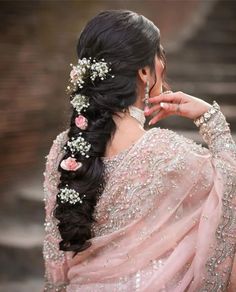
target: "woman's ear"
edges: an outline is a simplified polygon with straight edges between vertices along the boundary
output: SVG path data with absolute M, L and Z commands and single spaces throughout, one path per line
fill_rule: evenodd
M 143 83 L 146 83 L 146 81 L 151 79 L 150 67 L 146 66 L 144 67 L 139 69 L 138 71 L 138 75 L 140 79 Z

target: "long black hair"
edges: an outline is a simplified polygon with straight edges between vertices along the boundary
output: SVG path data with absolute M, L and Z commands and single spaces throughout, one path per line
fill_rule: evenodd
M 82 204 L 78 203 L 72 205 L 68 203 L 61 203 L 57 196 L 57 205 L 54 211 L 54 215 L 59 221 L 58 226 L 61 236 L 60 249 L 66 251 L 75 251 L 74 255 L 90 246 L 89 239 L 93 237 L 91 226 L 94 221 L 93 212 L 100 195 L 105 187 L 104 172 L 104 165 L 101 157 L 104 156 L 107 142 L 111 139 L 116 129 L 116 126 L 112 117 L 116 113 L 128 108 L 131 105 L 135 103 L 137 97 L 136 90 L 138 69 L 149 66 L 152 72 L 155 71 L 155 58 L 156 54 L 166 65 L 165 52 L 160 42 L 160 32 L 153 22 L 142 15 L 129 10 L 120 9 L 122 10 L 107 10 L 101 12 L 89 21 L 82 31 L 79 38 L 77 46 L 77 54 L 79 59 L 92 57 L 98 60 L 102 59 L 111 64 L 111 72 L 115 77 L 97 81 L 93 83 L 88 81 L 83 88 L 78 88 L 74 95 L 79 93 L 89 97 L 89 107 L 82 111 L 83 115 L 88 119 L 88 129 L 82 130 L 75 125 L 75 119 L 77 115 L 76 109 L 72 108 L 72 112 L 68 134 L 68 138 L 77 137 L 82 133 L 82 137 L 92 145 L 89 151 L 89 159 L 79 154 L 75 155 L 76 160 L 82 162 L 83 166 L 76 171 L 66 171 L 58 165 L 58 170 L 61 174 L 58 189 L 67 185 L 81 194 L 87 194 Z M 72 155 L 68 149 L 62 160 L 67 158 Z M 165 65 L 163 72 L 163 83 L 165 87 L 164 77 L 165 73 Z

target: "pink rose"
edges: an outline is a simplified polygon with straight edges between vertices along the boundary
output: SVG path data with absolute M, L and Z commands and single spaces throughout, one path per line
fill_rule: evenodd
M 82 163 L 80 162 L 76 162 L 76 159 L 71 157 L 67 157 L 69 158 L 62 160 L 60 165 L 64 170 L 71 171 L 75 171 L 82 166 Z
M 77 81 L 78 75 L 78 73 L 75 67 L 71 70 L 70 74 L 71 80 L 73 83 Z
M 83 130 L 87 128 L 88 124 L 88 120 L 82 115 L 80 115 L 75 118 L 75 123 L 78 128 L 83 129 Z

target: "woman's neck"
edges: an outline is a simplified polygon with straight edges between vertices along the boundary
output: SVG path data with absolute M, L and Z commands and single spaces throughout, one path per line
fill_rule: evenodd
M 130 116 L 128 112 L 124 113 L 122 113 L 122 117 L 120 117 L 114 116 L 113 118 L 117 128 L 112 138 L 108 143 L 106 149 L 105 156 L 112 156 L 117 154 L 121 151 L 128 148 L 134 143 L 146 132 L 141 125 L 137 120 Z

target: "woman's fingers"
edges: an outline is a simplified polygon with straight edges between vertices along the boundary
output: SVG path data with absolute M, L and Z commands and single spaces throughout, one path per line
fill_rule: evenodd
M 207 111 L 211 106 L 211 105 L 204 101 L 198 98 L 184 93 L 180 91 L 175 92 L 163 93 L 156 96 L 148 98 L 150 105 L 148 112 L 145 108 L 145 115 L 149 115 L 153 113 L 156 115 L 150 120 L 154 123 L 163 118 L 173 114 L 178 115 L 192 119 L 199 117 L 203 113 Z M 159 112 L 155 113 L 156 110 L 159 110 Z
M 181 114 L 181 110 L 180 106 L 182 105 L 178 104 L 163 102 L 159 103 L 161 104 L 154 105 L 150 108 L 145 108 L 144 112 L 146 116 L 147 115 L 150 115 L 154 113 L 156 111 L 162 109 L 168 112 L 174 113 L 177 114 Z
M 167 112 L 163 109 L 162 109 L 154 116 L 156 117 L 154 117 L 149 121 L 149 125 L 154 124 L 160 120 L 170 115 L 171 114 Z
M 181 104 L 170 103 L 162 102 L 160 103 L 160 107 L 161 107 L 167 111 L 170 112 L 174 112 L 175 114 L 179 114 L 181 113 L 181 109 L 180 108 Z
M 158 105 L 154 105 L 148 108 L 149 107 L 145 107 L 144 113 L 148 115 L 149 115 L 158 110 L 162 108 L 160 105 L 161 104 L 156 104 Z
M 153 97 L 151 97 L 147 100 L 151 103 L 169 102 L 178 103 L 176 104 L 180 103 L 181 99 L 181 97 L 180 92 L 174 92 L 170 93 L 167 93 L 169 94 L 161 93 L 160 95 Z

